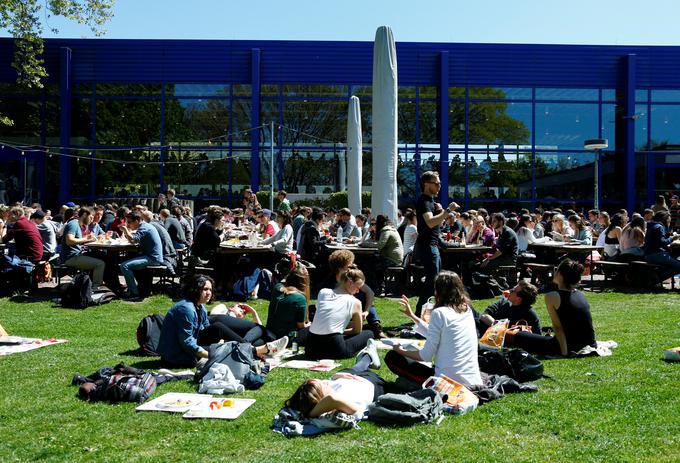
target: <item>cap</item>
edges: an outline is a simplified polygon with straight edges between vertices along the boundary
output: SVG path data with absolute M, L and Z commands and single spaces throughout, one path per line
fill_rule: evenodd
M 30 219 L 41 219 L 45 217 L 45 213 L 41 210 L 37 210 L 30 215 Z
M 74 202 L 70 201 L 65 204 L 65 205 L 70 208 L 76 207 L 76 204 Z
M 271 210 L 267 209 L 264 209 L 261 211 L 262 215 L 263 215 L 269 218 L 270 218 L 272 213 Z

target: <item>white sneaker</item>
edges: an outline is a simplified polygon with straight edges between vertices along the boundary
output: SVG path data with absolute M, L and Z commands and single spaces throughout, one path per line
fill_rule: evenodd
M 279 354 L 283 352 L 286 348 L 288 344 L 289 338 L 285 336 L 281 338 L 266 344 L 267 348 L 267 355 L 274 356 Z
M 357 360 L 361 356 L 365 354 L 369 355 L 371 362 L 369 366 L 372 369 L 381 369 L 381 362 L 380 357 L 378 353 L 377 346 L 377 342 L 373 339 L 369 339 L 365 348 L 361 350 L 357 356 Z

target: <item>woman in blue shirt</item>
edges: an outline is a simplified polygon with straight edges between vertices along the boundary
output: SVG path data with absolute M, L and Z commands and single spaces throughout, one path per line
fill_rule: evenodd
M 234 332 L 221 322 L 210 323 L 205 305 L 212 300 L 214 283 L 213 279 L 208 276 L 197 274 L 188 278 L 182 289 L 183 299 L 172 307 L 166 316 L 162 327 L 159 345 L 159 351 L 163 364 L 169 367 L 176 368 L 194 367 L 199 359 L 208 358 L 208 350 L 204 347 L 225 340 L 234 340 Z M 261 357 L 267 354 L 275 354 L 285 349 L 289 338 L 285 337 L 258 347 L 253 347 L 254 355 Z

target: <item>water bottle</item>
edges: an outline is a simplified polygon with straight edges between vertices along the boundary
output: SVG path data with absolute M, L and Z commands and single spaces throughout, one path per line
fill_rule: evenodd
M 291 350 L 293 354 L 293 355 L 297 355 L 299 352 L 299 346 L 297 340 L 297 331 L 292 331 L 288 334 L 289 340 L 291 344 Z
M 341 243 L 342 243 L 343 234 L 343 230 L 341 226 L 338 226 L 337 229 L 336 238 L 336 242 L 340 244 Z

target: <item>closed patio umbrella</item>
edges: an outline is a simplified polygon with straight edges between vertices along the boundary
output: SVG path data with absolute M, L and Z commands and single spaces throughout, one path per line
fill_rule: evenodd
M 348 206 L 353 215 L 359 214 L 361 210 L 362 167 L 362 131 L 360 101 L 358 97 L 352 96 L 349 101 L 347 131 L 347 180 Z

